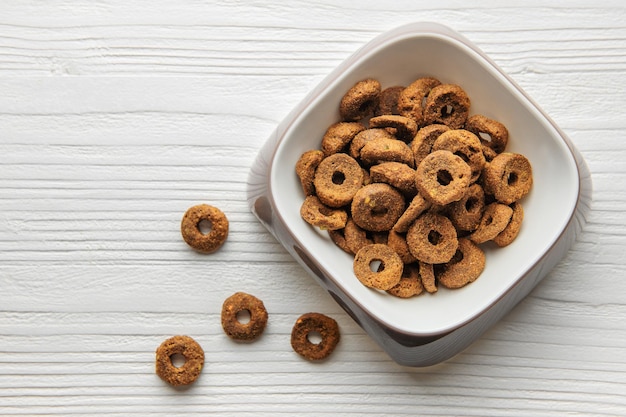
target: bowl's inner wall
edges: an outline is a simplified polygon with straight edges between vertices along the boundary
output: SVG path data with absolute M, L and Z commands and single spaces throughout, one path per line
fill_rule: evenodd
M 476 52 L 457 40 L 436 35 L 414 35 L 389 41 L 360 56 L 324 90 L 312 104 L 295 115 L 295 120 L 285 134 L 276 152 L 270 176 L 271 188 L 277 211 L 295 237 L 346 292 L 367 311 L 392 328 L 419 335 L 434 334 L 452 329 L 478 315 L 523 277 L 524 273 L 545 254 L 564 229 L 573 212 L 578 196 L 578 174 L 573 156 L 557 132 L 533 105 L 494 68 Z M 326 232 L 321 232 L 311 227 L 300 218 L 299 209 L 304 197 L 294 169 L 296 161 L 304 151 L 319 148 L 323 134 L 329 125 L 339 121 L 338 104 L 344 93 L 357 81 L 370 77 L 378 79 L 384 88 L 395 85 L 407 85 L 420 76 L 435 76 L 445 83 L 457 83 L 466 90 L 472 102 L 470 114 L 479 113 L 502 122 L 509 128 L 510 138 L 507 151 L 523 153 L 533 165 L 534 184 L 531 193 L 522 200 L 525 216 L 521 232 L 514 243 L 504 248 L 483 244 L 487 258 L 485 270 L 476 282 L 457 290 L 440 289 L 435 295 L 426 294 L 409 299 L 401 299 L 365 287 L 353 276 L 352 257 L 337 248 L 329 239 Z

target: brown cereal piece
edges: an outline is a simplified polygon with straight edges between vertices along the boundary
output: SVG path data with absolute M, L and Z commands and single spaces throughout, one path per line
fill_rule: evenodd
M 200 374 L 204 365 L 204 352 L 200 345 L 191 337 L 183 335 L 178 335 L 167 339 L 156 349 L 156 374 L 164 381 L 174 386 L 189 385 L 196 381 Z M 174 355 L 181 355 L 185 361 L 183 365 L 178 367 L 171 362 Z
M 328 234 L 332 242 L 341 249 L 345 252 L 349 254 L 354 255 L 355 254 L 351 250 L 347 244 L 345 237 L 345 228 L 334 230 L 328 230 Z
M 486 162 L 491 162 L 498 154 L 490 147 L 484 144 L 482 144 L 482 149 Z
M 470 184 L 477 181 L 486 163 L 479 138 L 471 132 L 463 129 L 455 129 L 444 132 L 440 135 L 434 143 L 432 147 L 432 151 L 441 150 L 447 150 L 460 157 L 471 167 L 471 175 Z
M 381 128 L 377 129 L 370 128 L 365 130 L 358 133 L 352 140 L 349 147 L 349 153 L 353 158 L 358 159 L 360 158 L 361 150 L 366 143 L 375 140 L 383 138 L 392 140 L 396 137 L 390 133 L 386 130 Z
M 199 252 L 208 253 L 216 252 L 225 242 L 228 236 L 229 226 L 228 220 L 224 213 L 219 209 L 207 204 L 200 204 L 192 207 L 187 210 L 184 215 L 181 222 L 181 233 L 184 240 L 187 244 Z M 204 234 L 201 229 L 202 223 L 207 223 L 210 227 L 210 231 Z
M 438 289 L 433 264 L 428 263 L 424 262 L 418 261 L 420 278 L 423 286 L 426 291 L 431 294 L 436 293 Z
M 417 124 L 413 119 L 398 115 L 382 115 L 380 116 L 372 117 L 369 121 L 370 128 L 394 128 L 396 138 L 408 143 L 412 141 L 417 131 Z
M 506 205 L 510 204 L 522 198 L 529 193 L 533 182 L 532 170 L 530 162 L 523 154 L 504 152 L 497 155 L 486 167 L 484 171 L 484 184 L 485 192 L 494 196 L 496 200 Z
M 356 254 L 362 247 L 373 243 L 372 240 L 367 237 L 367 232 L 361 228 L 350 218 L 349 218 L 344 229 L 344 235 L 347 246 L 352 253 Z
M 362 163 L 369 166 L 384 162 L 399 162 L 404 163 L 414 168 L 414 156 L 409 146 L 403 141 L 395 139 L 378 139 L 366 143 L 361 149 L 360 155 Z
M 453 84 L 442 84 L 432 88 L 426 99 L 423 112 L 425 124 L 441 123 L 446 125 L 453 129 L 458 129 L 463 127 L 468 117 L 470 106 L 470 100 L 467 94 L 460 86 Z
M 357 191 L 351 205 L 351 211 L 354 222 L 360 227 L 368 231 L 381 232 L 390 230 L 402 214 L 405 207 L 405 201 L 401 193 L 391 186 L 383 183 L 373 183 L 362 187 Z
M 405 235 L 391 230 L 388 235 L 387 245 L 395 251 L 400 257 L 402 261 L 405 265 L 413 263 L 417 261 L 417 260 L 411 253 L 407 244 Z
M 428 212 L 423 214 L 413 222 L 406 235 L 406 239 L 410 252 L 420 261 L 432 264 L 446 263 L 452 258 L 458 246 L 457 232 L 452 223 L 447 217 L 434 213 Z
M 384 115 L 395 115 L 399 114 L 398 104 L 398 100 L 400 93 L 404 90 L 405 86 L 392 86 L 382 90 L 379 99 L 379 103 L 376 109 L 374 114 L 377 116 Z
M 388 242 L 388 231 L 383 231 L 379 232 L 371 232 L 371 236 L 373 243 L 378 244 L 387 244 Z
M 508 245 L 513 242 L 519 233 L 523 219 L 524 215 L 523 207 L 520 203 L 516 201 L 510 205 L 513 211 L 511 218 L 508 224 L 503 231 L 498 234 L 493 240 L 499 247 L 509 246 Z
M 492 240 L 505 229 L 509 223 L 514 209 L 504 204 L 495 202 L 487 205 L 485 209 L 479 225 L 473 233 L 469 235 L 469 239 L 475 243 L 480 244 Z
M 419 295 L 424 292 L 424 286 L 422 285 L 417 262 L 412 264 L 405 264 L 400 281 L 393 287 L 386 292 L 400 298 L 408 298 Z
M 320 163 L 315 173 L 314 180 L 314 185 L 317 196 L 324 205 L 335 208 L 341 207 L 349 204 L 357 191 L 360 189 L 363 183 L 363 170 L 357 161 L 348 155 L 343 153 L 337 153 L 324 158 Z
M 357 122 L 338 122 L 329 127 L 323 136 L 321 145 L 321 149 L 324 155 L 327 156 L 343 151 L 357 134 L 365 130 L 365 126 Z
M 416 173 L 414 169 L 403 163 L 397 162 L 385 162 L 375 165 L 370 168 L 370 176 L 371 182 L 382 182 L 393 186 L 406 195 L 410 196 L 414 196 L 417 192 L 415 177 Z
M 434 204 L 445 205 L 461 199 L 466 192 L 469 186 L 471 178 L 471 167 L 460 157 L 447 150 L 439 150 L 431 153 L 422 160 L 416 171 L 416 185 L 419 193 Z
M 395 286 L 400 281 L 404 265 L 399 255 L 387 245 L 379 244 L 372 244 L 362 247 L 356 254 L 353 263 L 354 272 L 358 280 L 367 287 L 385 291 Z
M 371 116 L 378 105 L 381 91 L 381 85 L 377 80 L 369 78 L 358 82 L 342 97 L 339 108 L 341 118 L 345 121 L 357 121 Z
M 448 212 L 448 216 L 458 231 L 472 231 L 476 229 L 480 223 L 485 207 L 485 195 L 483 189 L 479 184 L 475 183 L 470 186 L 466 194 L 458 201 L 451 203 Z
M 291 336 L 291 345 L 294 351 L 306 359 L 313 361 L 325 359 L 334 351 L 340 340 L 340 334 L 339 327 L 336 321 L 330 317 L 319 313 L 306 313 L 299 317 L 296 321 L 292 329 Z M 313 343 L 310 339 L 310 334 L 317 334 L 322 338 L 318 343 Z
M 505 149 L 508 143 L 509 133 L 505 125 L 495 120 L 488 118 L 483 115 L 472 115 L 466 120 L 465 128 L 477 135 L 483 144 L 498 153 L 502 153 Z
M 296 163 L 296 173 L 300 180 L 305 196 L 316 194 L 313 181 L 317 167 L 324 158 L 323 152 L 319 150 L 309 150 L 302 154 Z
M 430 201 L 426 200 L 422 195 L 418 193 L 411 201 L 406 209 L 398 220 L 393 226 L 393 230 L 400 233 L 405 233 L 413 222 L 416 219 L 424 212 L 429 209 L 432 205 Z
M 450 129 L 448 126 L 441 124 L 430 124 L 419 129 L 410 145 L 415 158 L 415 166 L 419 166 L 420 162 L 429 154 L 432 152 L 432 148 L 434 143 L 439 136 Z
M 442 270 L 437 277 L 439 284 L 451 289 L 460 288 L 476 280 L 485 268 L 485 254 L 481 248 L 473 242 L 465 238 L 459 238 L 459 245 L 456 253 L 450 261 L 443 266 Z
M 348 215 L 346 211 L 341 209 L 334 209 L 324 205 L 317 196 L 312 195 L 306 197 L 300 209 L 300 215 L 306 222 L 323 230 L 335 230 L 344 228 L 348 219 Z
M 432 77 L 423 77 L 414 81 L 401 92 L 398 98 L 398 106 L 399 114 L 413 119 L 418 126 L 423 125 L 423 110 L 422 105 L 425 98 L 431 91 L 435 87 L 442 83 L 437 79 Z
M 242 292 L 236 292 L 223 302 L 221 313 L 221 322 L 224 332 L 232 339 L 237 341 L 250 342 L 255 340 L 261 336 L 266 326 L 268 319 L 268 313 L 262 301 L 253 295 Z M 238 315 L 244 312 L 249 313 L 249 321 L 245 322 L 240 321 Z

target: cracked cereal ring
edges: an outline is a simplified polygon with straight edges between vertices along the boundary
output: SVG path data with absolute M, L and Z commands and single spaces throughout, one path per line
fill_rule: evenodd
M 360 282 L 367 287 L 385 291 L 395 286 L 400 281 L 404 265 L 399 255 L 391 248 L 387 245 L 381 244 L 372 244 L 363 247 L 356 253 L 353 263 L 353 268 L 355 275 Z
M 417 219 L 420 215 L 431 207 L 431 203 L 418 193 L 412 200 L 409 205 L 398 220 L 393 226 L 393 230 L 400 233 L 404 233 L 408 231 L 408 229 L 415 219 Z
M 391 185 L 407 196 L 414 196 L 417 192 L 415 177 L 416 173 L 414 169 L 403 163 L 397 162 L 384 162 L 379 164 L 375 165 L 370 168 L 370 178 L 371 182 L 381 182 Z
M 420 278 L 425 290 L 429 293 L 436 293 L 438 289 L 436 283 L 436 279 L 434 271 L 434 265 L 424 262 L 418 261 Z
M 314 178 L 314 185 L 317 197 L 324 205 L 335 208 L 341 207 L 350 203 L 355 194 L 361 187 L 363 183 L 363 170 L 357 161 L 348 155 L 343 153 L 336 153 L 325 158 L 321 161 L 316 170 Z
M 252 341 L 261 336 L 266 326 L 268 319 L 268 313 L 262 301 L 255 296 L 242 292 L 236 292 L 223 302 L 221 313 L 221 323 L 224 331 L 231 339 L 239 341 Z M 247 311 L 249 315 L 249 321 L 245 322 L 240 321 L 239 314 Z
M 407 244 L 405 235 L 391 230 L 388 235 L 387 245 L 395 251 L 400 257 L 402 261 L 405 265 L 413 263 L 417 261 L 417 260 L 411 253 Z
M 493 150 L 497 153 L 502 153 L 507 146 L 509 135 L 507 128 L 501 123 L 482 115 L 472 115 L 467 120 L 464 127 L 478 136 L 482 143 Z
M 519 233 L 523 219 L 524 215 L 523 209 L 521 204 L 516 201 L 510 205 L 513 211 L 511 218 L 508 224 L 503 231 L 498 234 L 493 240 L 499 247 L 503 247 L 508 245 L 513 242 Z
M 437 79 L 432 77 L 423 77 L 414 81 L 399 94 L 398 101 L 398 106 L 399 114 L 413 119 L 418 126 L 423 125 L 423 112 L 422 105 L 425 98 L 431 91 L 435 87 L 442 83 Z
M 305 195 L 306 196 L 315 194 L 315 190 L 313 181 L 317 167 L 324 158 L 323 152 L 319 150 L 309 150 L 302 154 L 296 163 L 296 173 L 299 179 Z
M 328 128 L 322 138 L 321 149 L 324 155 L 327 156 L 340 152 L 349 144 L 358 133 L 365 130 L 365 126 L 357 122 L 340 122 L 332 125 Z
M 377 139 L 379 140 L 368 141 L 361 149 L 360 156 L 362 162 L 366 165 L 373 165 L 384 162 L 399 162 L 404 163 L 414 168 L 414 156 L 409 146 L 403 141 L 396 139 Z
M 338 324 L 334 319 L 320 313 L 306 313 L 299 317 L 296 321 L 292 329 L 291 338 L 291 345 L 294 351 L 304 358 L 312 361 L 325 359 L 334 351 L 340 340 L 340 333 Z M 310 336 L 315 334 L 322 338 L 318 344 L 311 341 Z
M 344 229 L 344 235 L 347 246 L 351 252 L 351 253 L 356 254 L 362 247 L 373 243 L 372 240 L 367 237 L 366 231 L 361 228 L 350 218 L 349 218 Z
M 406 235 L 406 241 L 410 251 L 417 260 L 431 264 L 438 264 L 448 262 L 456 252 L 458 245 L 457 232 L 452 223 L 448 218 L 442 215 L 428 212 L 423 214 L 413 222 Z
M 365 118 L 371 116 L 378 105 L 381 91 L 381 85 L 376 79 L 366 79 L 358 82 L 352 87 L 348 91 L 341 99 L 339 109 L 342 120 L 347 121 L 357 121 Z
M 348 218 L 346 211 L 341 209 L 334 209 L 324 205 L 317 196 L 312 195 L 306 197 L 300 209 L 300 215 L 309 224 L 324 230 L 335 230 L 344 228 Z
M 424 287 L 422 284 L 419 273 L 417 263 L 405 264 L 400 281 L 393 287 L 386 292 L 400 298 L 408 298 L 419 295 L 424 292 Z
M 421 161 L 429 154 L 432 152 L 432 148 L 434 143 L 439 136 L 450 129 L 448 126 L 441 124 L 430 124 L 432 125 L 425 126 L 419 129 L 410 145 L 415 158 L 415 166 L 418 166 Z
M 382 115 L 380 116 L 372 117 L 369 121 L 370 128 L 394 128 L 396 138 L 407 143 L 412 141 L 417 131 L 417 125 L 413 119 L 398 115 Z
M 459 238 L 459 245 L 457 251 L 451 260 L 442 267 L 442 271 L 438 274 L 437 278 L 439 284 L 451 289 L 460 288 L 476 280 L 485 268 L 485 254 L 481 248 L 471 241 L 465 238 Z
M 449 218 L 457 229 L 461 231 L 473 231 L 479 226 L 485 207 L 485 197 L 483 189 L 479 184 L 476 183 L 471 185 L 465 195 L 458 201 L 451 203 L 448 213 Z
M 457 129 L 444 132 L 437 138 L 432 147 L 432 151 L 441 150 L 447 150 L 460 157 L 471 167 L 471 176 L 470 183 L 476 182 L 481 174 L 486 162 L 482 149 L 481 143 L 479 138 L 471 132 L 463 129 Z
M 382 90 L 379 99 L 379 103 L 374 113 L 376 116 L 385 115 L 395 115 L 399 114 L 398 104 L 398 100 L 400 93 L 404 90 L 405 86 L 392 86 Z
M 416 171 L 416 185 L 419 193 L 425 198 L 434 204 L 443 205 L 460 200 L 466 192 L 470 184 L 471 176 L 471 167 L 460 157 L 447 150 L 439 150 L 431 153 L 422 160 Z
M 228 219 L 222 211 L 215 207 L 205 204 L 200 204 L 192 207 L 187 210 L 184 215 L 181 222 L 181 233 L 184 240 L 187 244 L 199 252 L 208 253 L 214 252 L 222 246 L 228 237 L 229 225 Z M 210 231 L 204 234 L 201 228 L 203 223 L 207 223 L 210 227 Z
M 405 207 L 405 201 L 401 193 L 391 186 L 383 183 L 373 183 L 365 186 L 358 190 L 352 201 L 351 208 L 352 217 L 355 223 L 364 230 L 376 232 L 381 232 L 390 230 L 400 217 L 404 211 Z
M 486 193 L 494 196 L 496 200 L 506 205 L 510 204 L 522 198 L 529 193 L 533 183 L 532 170 L 530 163 L 526 157 L 520 154 L 504 152 L 499 154 L 485 167 L 484 174 L 484 188 Z
M 174 386 L 188 385 L 196 381 L 202 370 L 204 363 L 204 352 L 200 345 L 191 337 L 183 335 L 177 335 L 166 340 L 156 349 L 156 374 L 164 381 Z M 175 355 L 181 355 L 185 361 L 182 366 L 174 366 L 171 359 Z
M 350 156 L 356 159 L 360 159 L 361 150 L 365 145 L 368 142 L 379 139 L 388 139 L 393 140 L 396 138 L 386 130 L 381 128 L 377 129 L 370 128 L 358 133 L 353 139 L 350 144 L 349 148 L 349 152 Z
M 442 84 L 433 88 L 428 95 L 424 104 L 423 116 L 425 124 L 441 123 L 446 125 L 453 129 L 458 129 L 463 127 L 468 117 L 470 106 L 470 100 L 467 94 L 460 86 L 452 84 Z
M 505 229 L 509 223 L 514 209 L 504 204 L 495 202 L 487 205 L 485 209 L 479 225 L 473 233 L 469 235 L 469 239 L 475 243 L 480 244 L 492 240 Z

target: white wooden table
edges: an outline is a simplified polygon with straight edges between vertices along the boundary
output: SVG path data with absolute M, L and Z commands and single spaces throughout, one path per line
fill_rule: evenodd
M 626 220 L 626 9 L 622 1 L 486 1 L 472 7 L 459 0 L 383 2 L 375 1 L 238 2 L 85 0 L 54 2 L 30 0 L 0 2 L 0 416 L 34 415 L 137 416 L 143 415 L 370 416 L 425 415 L 626 416 Z M 569 254 L 527 299 L 467 350 L 443 364 L 427 368 L 406 368 L 395 364 L 287 254 L 247 209 L 245 188 L 249 167 L 259 148 L 285 115 L 336 65 L 379 33 L 410 21 L 434 21 L 451 26 L 481 47 L 543 107 L 571 138 L 589 163 L 594 184 L 593 209 L 586 229 Z M 166 337 L 185 333 L 198 340 L 206 352 L 206 366 L 198 382 L 186 390 L 172 389 L 154 374 L 154 350 Z M 334 316 L 342 328 L 342 341 L 330 360 L 320 363 L 305 362 L 290 349 L 289 334 L 296 317 L 310 310 Z M 263 299 L 271 315 L 267 330 L 259 342 L 243 345 L 232 342 L 222 332 L 219 315 L 222 301 L 234 291 L 247 291 Z M 183 243 L 178 227 L 185 209 L 200 202 L 220 206 L 230 219 L 230 236 L 224 247 L 213 255 L 198 255 Z

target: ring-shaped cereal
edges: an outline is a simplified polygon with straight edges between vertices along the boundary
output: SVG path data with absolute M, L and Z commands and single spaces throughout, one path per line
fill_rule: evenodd
M 422 106 L 424 99 L 430 92 L 434 88 L 442 83 L 437 79 L 432 77 L 423 77 L 414 81 L 399 94 L 398 101 L 398 108 L 399 114 L 413 119 L 418 126 L 423 125 L 423 111 Z
M 512 203 L 520 199 L 529 193 L 533 183 L 532 168 L 530 162 L 523 154 L 504 152 L 497 155 L 486 167 L 484 171 L 484 188 L 486 193 L 494 196 L 497 201 L 507 205 Z
M 337 153 L 324 158 L 319 164 L 315 173 L 314 180 L 316 195 L 323 204 L 329 207 L 338 208 L 349 204 L 357 191 L 360 189 L 363 183 L 363 171 L 360 165 L 355 159 L 344 153 Z
M 378 105 L 381 88 L 380 82 L 374 79 L 366 79 L 358 82 L 352 87 L 348 91 L 342 98 L 340 102 L 339 110 L 342 120 L 347 121 L 357 121 L 371 116 Z
M 470 131 L 462 129 L 455 129 L 444 132 L 437 138 L 432 147 L 432 151 L 441 150 L 448 150 L 454 154 L 459 156 L 471 167 L 471 176 L 470 183 L 476 182 L 481 174 L 486 162 L 482 149 L 480 139 Z
M 395 134 L 396 138 L 405 142 L 408 143 L 412 141 L 417 131 L 417 124 L 413 119 L 398 115 L 382 115 L 380 116 L 372 117 L 369 121 L 370 128 L 390 128 L 395 129 Z
M 300 181 L 305 196 L 311 195 L 315 194 L 314 182 L 315 172 L 320 162 L 324 159 L 324 153 L 320 150 L 308 150 L 302 154 L 296 163 L 296 173 Z
M 425 290 L 429 293 L 433 294 L 437 292 L 438 288 L 436 283 L 436 279 L 434 269 L 434 265 L 429 263 L 418 261 L 420 278 Z
M 499 247 L 503 247 L 508 245 L 513 242 L 519 233 L 524 216 L 524 212 L 521 203 L 516 201 L 510 205 L 513 211 L 511 218 L 508 224 L 503 231 L 498 234 L 493 240 Z
M 371 239 L 367 235 L 366 231 L 361 228 L 350 218 L 349 218 L 344 229 L 344 235 L 347 246 L 352 253 L 356 254 L 362 247 L 373 243 Z
M 461 199 L 466 192 L 470 184 L 471 176 L 471 167 L 460 157 L 447 150 L 439 150 L 431 153 L 424 158 L 416 170 L 416 184 L 418 192 L 433 204 L 442 205 L 442 206 Z
M 459 245 L 455 256 L 447 263 L 443 266 L 442 271 L 437 275 L 438 283 L 447 288 L 453 289 L 460 288 L 476 280 L 485 268 L 485 254 L 480 247 L 468 239 L 464 238 L 459 238 Z
M 355 255 L 353 263 L 353 268 L 355 275 L 360 282 L 367 287 L 386 291 L 398 284 L 401 278 L 404 265 L 399 255 L 390 247 L 384 244 L 373 244 L 362 247 Z
M 229 229 L 229 223 L 227 218 L 221 210 L 208 204 L 200 204 L 192 207 L 187 210 L 184 215 L 181 222 L 181 233 L 184 240 L 191 247 L 200 252 L 207 253 L 211 253 L 216 251 L 223 245 L 227 238 Z M 206 222 L 210 226 L 210 230 L 207 234 L 202 232 L 201 225 Z
M 191 337 L 183 335 L 178 335 L 167 339 L 156 349 L 156 361 L 155 363 L 156 373 L 161 379 L 174 386 L 188 385 L 196 381 L 202 370 L 204 363 L 204 352 L 200 345 Z M 181 355 L 185 360 L 184 364 L 180 366 L 175 366 L 172 361 L 174 355 Z
M 345 149 L 357 134 L 365 130 L 365 126 L 357 122 L 339 122 L 330 126 L 322 137 L 321 150 L 325 156 L 327 156 L 340 152 Z
M 485 197 L 483 189 L 481 185 L 476 183 L 471 185 L 465 195 L 458 201 L 452 203 L 448 212 L 449 218 L 458 230 L 463 231 L 473 231 L 479 226 L 485 207 Z
M 473 233 L 469 235 L 469 239 L 475 243 L 480 244 L 492 240 L 505 229 L 509 223 L 513 213 L 513 209 L 507 205 L 496 202 L 492 202 L 486 206 L 479 225 Z
M 415 178 L 416 172 L 414 169 L 403 163 L 397 162 L 384 162 L 379 164 L 375 165 L 370 168 L 370 181 L 386 183 L 394 187 L 408 197 L 412 197 L 416 195 L 417 191 Z
M 300 215 L 309 224 L 324 230 L 336 230 L 344 228 L 348 219 L 348 215 L 346 211 L 341 209 L 334 209 L 327 206 L 322 203 L 317 196 L 311 195 L 306 197 L 300 209 Z
M 404 90 L 405 86 L 392 86 L 382 90 L 379 99 L 379 103 L 376 109 L 374 114 L 377 116 L 384 115 L 395 115 L 399 114 L 398 101 L 400 93 Z
M 399 162 L 407 164 L 410 167 L 414 167 L 414 156 L 409 145 L 402 141 L 397 139 L 378 139 L 365 143 L 360 152 L 361 162 L 364 164 L 369 166 L 384 162 Z
M 423 293 L 424 287 L 421 281 L 419 273 L 418 265 L 417 263 L 405 264 L 401 279 L 396 285 L 386 292 L 400 298 L 409 298 Z
M 262 301 L 253 295 L 242 292 L 236 292 L 223 302 L 221 313 L 221 323 L 224 331 L 231 339 L 239 341 L 249 342 L 254 340 L 261 336 L 266 326 L 268 319 L 268 313 Z M 249 313 L 249 320 L 245 322 L 240 321 L 239 314 L 245 312 Z
M 422 262 L 430 264 L 439 264 L 448 262 L 454 255 L 458 246 L 457 232 L 451 221 L 443 215 L 427 212 L 416 219 L 409 229 L 406 235 L 406 241 L 411 252 L 415 258 Z
M 412 151 L 414 155 L 415 162 L 415 166 L 418 166 L 421 161 L 429 154 L 432 152 L 432 148 L 434 143 L 439 136 L 450 129 L 448 126 L 441 124 L 430 124 L 419 129 L 410 145 Z
M 358 159 L 361 157 L 361 150 L 368 142 L 379 139 L 388 139 L 392 140 L 396 138 L 385 129 L 381 128 L 370 128 L 356 134 L 350 143 L 348 152 L 351 157 Z
M 401 216 L 405 208 L 405 201 L 401 193 L 391 186 L 384 183 L 371 183 L 359 189 L 352 200 L 351 209 L 352 218 L 357 225 L 365 230 L 375 232 L 381 232 L 390 230 Z
M 453 129 L 458 129 L 464 126 L 469 114 L 470 104 L 470 100 L 467 94 L 460 86 L 453 84 L 441 84 L 432 89 L 426 98 L 423 112 L 425 124 L 441 123 L 446 125 Z
M 418 192 L 411 201 L 406 209 L 398 220 L 393 226 L 393 230 L 400 233 L 406 233 L 408 229 L 415 219 L 416 219 L 424 212 L 430 208 L 432 204 L 427 200 L 420 194 Z
M 497 121 L 482 115 L 472 115 L 466 120 L 465 128 L 477 135 L 484 145 L 492 149 L 497 153 L 502 153 L 505 149 L 508 143 L 509 133 L 505 125 Z
M 410 251 L 407 243 L 405 234 L 403 234 L 390 230 L 388 234 L 387 245 L 397 253 L 400 257 L 402 261 L 405 265 L 414 263 L 418 260 L 412 255 Z
M 340 333 L 338 324 L 334 319 L 320 313 L 306 313 L 299 317 L 296 321 L 292 329 L 291 336 L 291 345 L 294 351 L 306 359 L 315 361 L 324 359 L 330 355 L 335 349 L 340 340 Z M 313 343 L 309 337 L 314 334 L 318 334 L 322 339 L 318 343 Z

